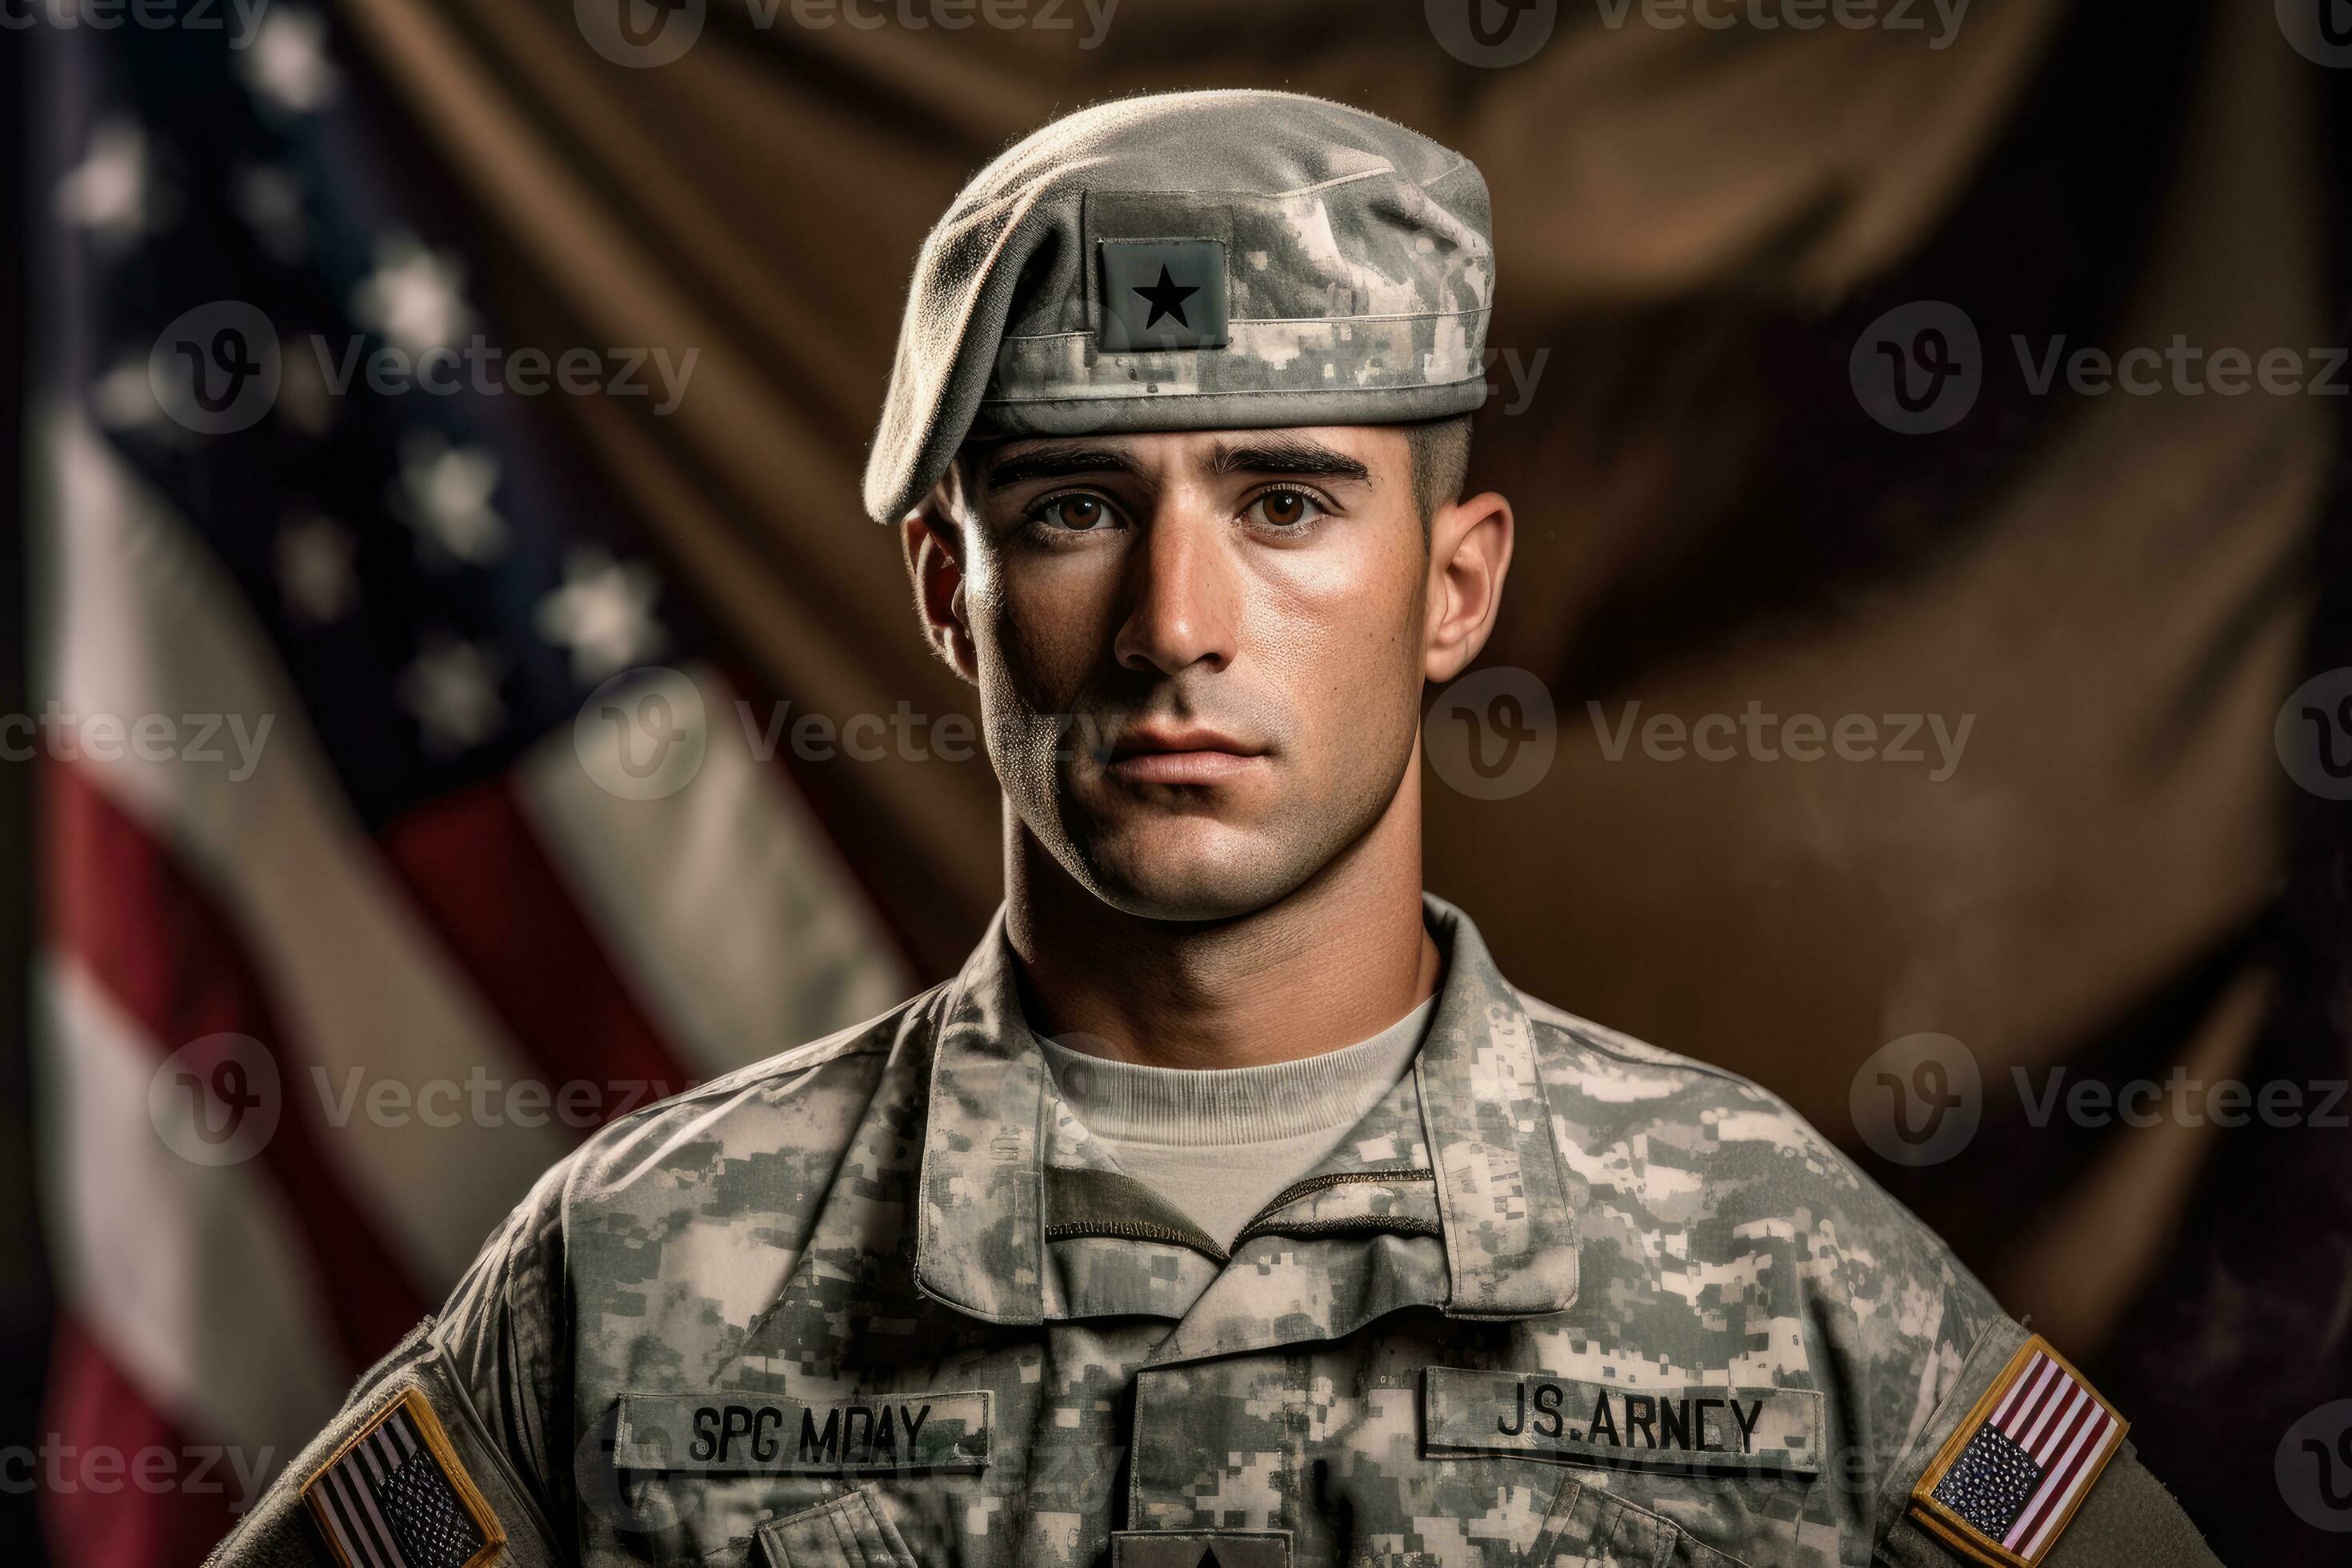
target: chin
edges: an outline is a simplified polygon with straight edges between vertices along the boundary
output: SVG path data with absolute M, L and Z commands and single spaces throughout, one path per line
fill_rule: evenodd
M 1277 900 L 1312 875 L 1313 866 L 1294 867 L 1288 863 L 1297 848 L 1197 815 L 1127 823 L 1072 846 L 1060 858 L 1076 879 L 1103 902 L 1140 918 L 1173 921 L 1208 921 L 1248 914 Z

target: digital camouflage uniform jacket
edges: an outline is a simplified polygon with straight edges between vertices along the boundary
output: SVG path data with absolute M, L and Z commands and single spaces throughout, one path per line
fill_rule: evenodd
M 1002 910 L 961 974 L 880 1017 L 617 1121 L 546 1176 L 487 1247 L 446 1308 L 383 1363 L 215 1558 L 217 1564 L 520 1563 L 1167 1568 L 1549 1563 L 1818 1568 L 1965 1561 L 1910 1512 L 1912 1490 L 2029 1342 L 1941 1242 L 1776 1099 L 1743 1079 L 1591 1026 L 1516 990 L 1458 909 L 1423 897 L 1445 974 L 1417 1066 L 1309 1177 L 1274 1200 L 1226 1251 L 1126 1175 L 1063 1106 L 1021 1014 Z M 2211 1563 L 2200 1539 L 2124 1444 L 2038 1563 Z M 426 1427 L 446 1484 L 399 1490 L 394 1467 Z

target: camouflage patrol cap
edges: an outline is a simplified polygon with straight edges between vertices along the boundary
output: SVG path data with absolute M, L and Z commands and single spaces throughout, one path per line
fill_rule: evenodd
M 1468 159 L 1391 121 L 1333 101 L 1267 90 L 1221 90 L 1144 96 L 1097 105 L 1045 126 L 1000 155 L 968 184 L 927 239 L 917 261 L 888 391 L 864 479 L 864 502 L 877 521 L 895 521 L 922 500 L 968 437 L 1417 421 L 1474 410 L 1486 395 L 1481 360 L 1495 279 L 1486 185 Z

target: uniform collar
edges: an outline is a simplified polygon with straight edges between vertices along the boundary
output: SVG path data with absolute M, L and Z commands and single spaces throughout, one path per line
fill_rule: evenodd
M 1423 918 L 1445 961 L 1437 1003 L 1412 1075 L 1399 1089 L 1417 1099 L 1444 1258 L 1444 1283 L 1426 1286 L 1430 1304 L 1461 1318 L 1508 1318 L 1562 1310 L 1575 1296 L 1575 1227 L 1565 1166 L 1541 1080 L 1532 1026 L 1517 990 L 1500 974 L 1473 921 L 1451 903 L 1423 891 Z M 926 1115 L 914 1273 L 925 1294 L 992 1322 L 1038 1323 L 1048 1316 L 1045 1167 L 1060 1100 L 1022 1011 L 1003 905 L 949 991 L 938 1030 Z M 1328 1163 L 1334 1173 L 1361 1160 L 1352 1138 Z M 1394 1095 L 1371 1115 L 1398 1114 Z M 1221 1292 L 1213 1283 L 1200 1304 L 1209 1306 Z

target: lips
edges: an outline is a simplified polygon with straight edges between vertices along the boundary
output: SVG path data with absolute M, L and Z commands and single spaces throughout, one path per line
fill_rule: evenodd
M 1144 725 L 1133 727 L 1123 732 L 1110 752 L 1113 762 L 1135 753 L 1223 752 L 1244 757 L 1258 755 L 1263 749 L 1213 730 L 1196 727 L 1180 728 Z
M 1220 731 L 1200 727 L 1139 725 L 1122 733 L 1108 753 L 1108 769 L 1112 775 L 1131 784 L 1202 784 L 1223 782 L 1258 763 L 1264 749 Z

